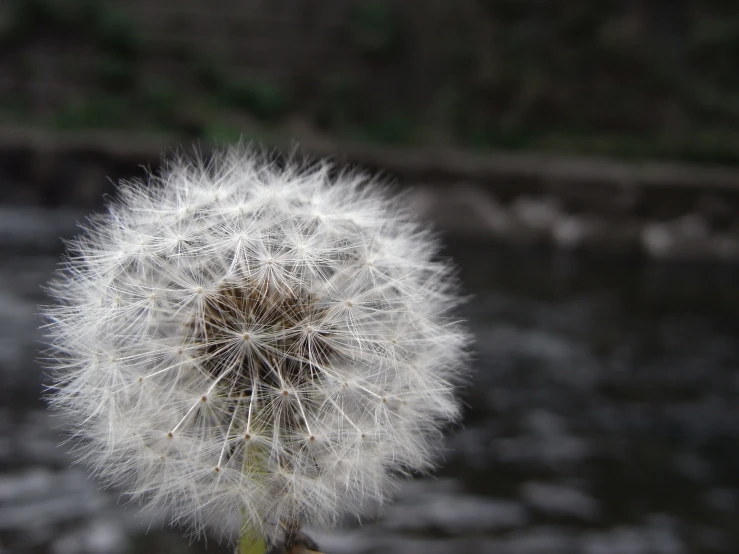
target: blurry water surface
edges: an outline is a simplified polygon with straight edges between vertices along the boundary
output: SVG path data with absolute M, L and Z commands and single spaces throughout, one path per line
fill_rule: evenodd
M 466 392 L 465 425 L 450 434 L 445 464 L 435 476 L 409 482 L 398 501 L 386 509 L 380 519 L 369 518 L 332 531 L 315 530 L 314 535 L 328 553 L 654 554 L 735 553 L 739 550 L 739 269 L 727 266 L 661 265 L 635 259 L 577 256 L 452 240 L 447 251 L 459 263 L 471 300 L 463 311 L 477 337 L 475 369 Z M 116 491 L 105 491 L 65 454 L 55 422 L 40 400 L 42 375 L 34 359 L 39 351 L 36 306 L 44 298 L 39 286 L 48 279 L 60 252 L 59 236 L 72 236 L 77 213 L 0 206 L 0 553 L 106 554 L 111 553 L 230 552 L 212 541 L 188 543 L 181 533 L 119 504 Z

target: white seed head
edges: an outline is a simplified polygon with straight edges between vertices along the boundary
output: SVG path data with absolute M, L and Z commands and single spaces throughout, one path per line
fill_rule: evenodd
M 430 233 L 365 175 L 335 172 L 327 165 L 277 165 L 239 146 L 216 154 L 209 163 L 179 159 L 145 181 L 122 183 L 118 198 L 74 240 L 50 290 L 56 304 L 45 309 L 51 356 L 49 364 L 54 384 L 50 402 L 73 422 L 78 454 L 110 483 L 126 486 L 132 497 L 171 509 L 175 520 L 189 523 L 197 533 L 209 527 L 231 535 L 247 525 L 273 540 L 281 528 L 300 522 L 329 525 L 345 512 L 353 513 L 386 500 L 398 475 L 430 469 L 439 446 L 441 425 L 458 417 L 453 384 L 466 363 L 467 332 L 447 314 L 458 301 L 456 283 L 449 265 L 437 258 L 438 248 Z

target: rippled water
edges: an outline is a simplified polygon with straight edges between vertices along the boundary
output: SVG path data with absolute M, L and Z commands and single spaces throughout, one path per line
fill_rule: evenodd
M 445 464 L 435 477 L 413 480 L 379 519 L 369 518 L 330 532 L 316 530 L 313 534 L 327 553 L 645 554 L 734 553 L 739 549 L 739 269 L 726 266 L 659 265 L 628 258 L 567 257 L 544 251 L 510 249 L 486 243 L 451 242 L 449 252 L 460 264 L 471 300 L 464 312 L 477 336 L 477 366 L 467 389 L 465 425 L 450 436 Z M 211 541 L 189 543 L 180 533 L 118 504 L 116 491 L 104 491 L 58 447 L 59 433 L 39 398 L 43 377 L 33 360 L 39 347 L 35 305 L 43 299 L 40 287 L 54 266 L 60 247 L 57 236 L 71 236 L 76 213 L 0 208 L 0 553 L 106 554 L 110 553 L 229 552 Z

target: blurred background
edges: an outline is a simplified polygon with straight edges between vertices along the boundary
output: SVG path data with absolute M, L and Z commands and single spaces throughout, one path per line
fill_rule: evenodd
M 104 490 L 58 446 L 61 434 L 41 399 L 37 305 L 63 246 L 87 212 L 99 208 L 116 180 L 157 168 L 161 151 L 225 144 L 244 139 L 287 152 L 293 149 L 377 170 L 408 191 L 416 210 L 443 231 L 448 252 L 459 264 L 471 300 L 462 310 L 477 338 L 475 369 L 465 394 L 466 422 L 449 436 L 445 463 L 434 477 L 413 480 L 383 516 L 312 533 L 327 553 L 671 554 L 739 552 L 739 8 L 735 0 L 185 0 L 0 0 L 0 553 L 88 554 L 230 552 L 213 541 L 187 541 L 181 533 L 119 504 L 117 492 Z

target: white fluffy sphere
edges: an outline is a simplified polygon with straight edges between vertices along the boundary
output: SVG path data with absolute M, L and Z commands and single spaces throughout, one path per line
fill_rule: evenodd
M 453 384 L 466 359 L 467 334 L 447 313 L 458 301 L 455 281 L 429 232 L 365 176 L 348 172 L 335 174 L 328 165 L 277 165 L 240 147 L 217 153 L 209 163 L 176 160 L 157 176 L 121 185 L 120 196 L 74 240 L 50 290 L 56 304 L 45 309 L 51 346 L 52 404 L 73 422 L 80 455 L 108 482 L 125 485 L 133 497 L 170 508 L 176 520 L 189 522 L 196 531 L 211 527 L 231 535 L 248 526 L 270 539 L 303 523 L 330 524 L 339 516 L 386 500 L 397 475 L 430 468 L 440 441 L 439 425 L 459 417 Z

